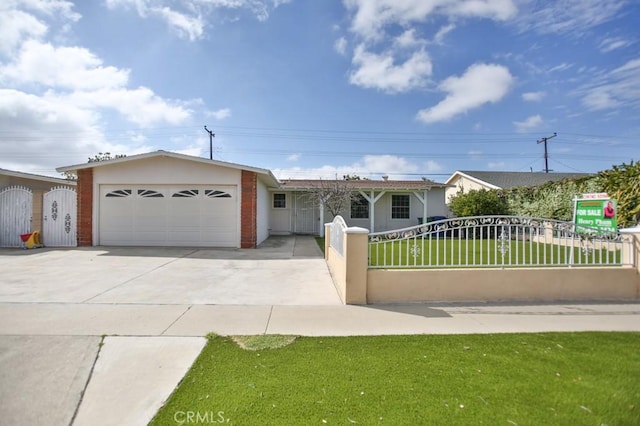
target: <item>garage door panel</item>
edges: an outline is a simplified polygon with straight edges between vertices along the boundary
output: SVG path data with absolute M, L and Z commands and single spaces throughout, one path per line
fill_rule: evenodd
M 125 186 L 103 185 L 100 191 L 100 245 L 147 245 L 237 247 L 239 239 L 237 210 L 238 206 L 237 189 L 233 186 L 219 186 L 133 185 Z

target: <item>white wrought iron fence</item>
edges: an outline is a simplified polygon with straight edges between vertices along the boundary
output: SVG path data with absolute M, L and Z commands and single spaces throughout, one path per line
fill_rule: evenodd
M 619 266 L 633 262 L 628 256 L 624 256 L 624 251 L 631 252 L 632 246 L 630 239 L 619 234 L 598 234 L 596 230 L 591 230 L 581 226 L 578 231 L 573 223 L 549 219 L 512 216 L 484 216 L 447 219 L 392 231 L 369 234 L 369 268 L 439 268 L 522 267 L 595 266 Z

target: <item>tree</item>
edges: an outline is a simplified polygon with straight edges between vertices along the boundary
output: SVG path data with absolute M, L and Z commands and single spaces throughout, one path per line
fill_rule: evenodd
M 458 217 L 493 215 L 506 215 L 510 213 L 507 199 L 497 190 L 472 190 L 467 193 L 460 192 L 450 200 L 449 209 Z
M 104 152 L 106 153 L 99 152 L 98 154 L 88 158 L 88 163 L 92 163 L 97 162 L 106 161 L 114 159 L 124 158 L 127 156 L 124 154 L 116 154 L 112 156 L 110 152 Z
M 88 158 L 88 163 L 92 163 L 111 160 L 114 159 L 124 158 L 127 156 L 124 154 L 117 154 L 112 156 L 110 152 L 104 152 L 106 153 L 99 152 L 98 154 Z M 77 180 L 77 175 L 72 172 L 63 172 L 62 174 L 66 180 Z
M 319 184 L 315 185 L 310 189 L 309 194 L 310 199 L 316 204 L 323 205 L 326 210 L 334 217 L 343 213 L 349 207 L 352 200 L 356 199 L 357 195 L 348 183 L 349 181 L 355 179 L 348 179 L 346 175 L 344 180 L 320 180 Z

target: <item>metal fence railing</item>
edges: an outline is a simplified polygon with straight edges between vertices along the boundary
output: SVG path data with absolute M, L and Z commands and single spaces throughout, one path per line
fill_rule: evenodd
M 628 256 L 624 257 L 623 252 L 632 248 L 631 240 L 619 234 L 601 234 L 584 227 L 577 229 L 573 223 L 549 219 L 511 216 L 483 216 L 446 219 L 397 230 L 369 234 L 369 268 L 467 268 L 490 267 L 548 267 L 571 266 L 619 266 L 632 263 Z

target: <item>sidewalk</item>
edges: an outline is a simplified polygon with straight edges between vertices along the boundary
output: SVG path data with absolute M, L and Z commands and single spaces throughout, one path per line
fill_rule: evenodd
M 308 336 L 386 335 L 393 334 L 449 334 L 570 331 L 640 331 L 640 303 L 476 304 L 388 305 L 354 306 L 127 305 L 95 304 L 5 304 L 0 304 L 0 376 L 2 384 L 0 415 L 14 424 L 31 424 L 31 420 L 47 418 L 47 423 L 65 425 L 74 417 L 73 425 L 146 425 L 175 388 L 194 361 L 206 342 L 203 336 L 210 332 L 229 335 L 258 334 L 288 334 Z M 78 347 L 72 355 L 55 347 Z M 99 343 L 101 334 L 107 334 L 100 348 Z M 50 393 L 37 389 L 57 389 Z M 49 368 L 59 364 L 66 368 Z
M 98 336 L 102 335 L 195 337 L 213 333 L 227 335 L 268 334 L 289 334 L 309 336 L 329 336 L 411 334 L 448 334 L 571 331 L 640 331 L 640 302 L 599 304 L 567 303 L 531 305 L 521 304 L 424 304 L 349 306 L 340 305 L 322 306 L 200 305 L 75 304 L 53 303 L 25 304 L 0 303 L 0 335 L 69 336 Z

